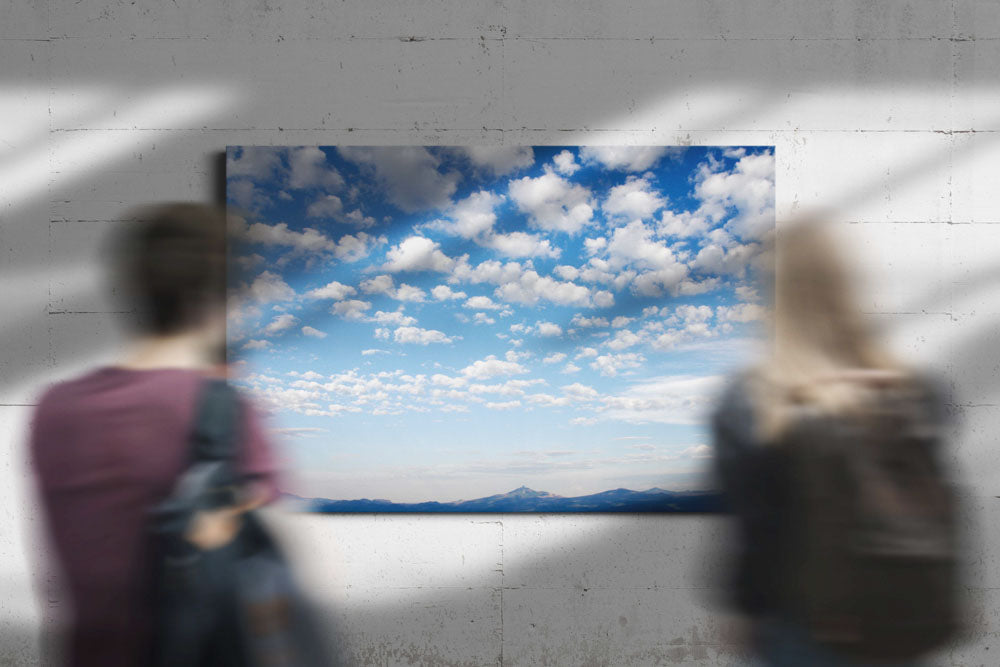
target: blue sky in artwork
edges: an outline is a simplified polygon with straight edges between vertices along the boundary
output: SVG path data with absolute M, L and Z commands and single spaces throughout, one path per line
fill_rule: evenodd
M 765 246 L 774 229 L 774 155 L 771 147 L 230 147 L 227 157 L 227 196 L 238 246 L 230 298 L 230 345 L 245 384 L 265 409 L 288 457 L 291 491 L 334 499 L 383 498 L 399 502 L 469 499 L 508 491 L 521 485 L 562 495 L 580 495 L 618 488 L 698 488 L 710 451 L 704 419 L 724 374 L 748 360 L 766 310 L 754 273 L 771 262 Z

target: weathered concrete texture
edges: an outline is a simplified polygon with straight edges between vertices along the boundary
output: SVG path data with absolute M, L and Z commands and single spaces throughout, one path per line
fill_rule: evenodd
M 43 383 L 105 360 L 121 348 L 120 325 L 131 317 L 102 293 L 101 245 L 131 207 L 150 200 L 211 199 L 217 191 L 218 154 L 228 144 L 763 144 L 777 146 L 778 218 L 818 208 L 844 228 L 869 280 L 864 306 L 904 358 L 940 371 L 954 390 L 953 462 L 964 475 L 970 503 L 969 598 L 976 602 L 968 639 L 940 655 L 940 665 L 995 665 L 999 627 L 996 434 L 1000 429 L 1000 207 L 995 166 L 1000 158 L 1000 6 L 991 0 L 806 2 L 802 0 L 692 1 L 395 0 L 391 1 L 157 0 L 0 0 L 0 300 L 0 443 L 5 453 L 0 471 L 0 664 L 38 663 L 38 620 L 61 606 L 40 593 L 36 509 L 26 482 L 22 445 L 31 403 Z M 718 665 L 741 664 L 715 606 L 724 523 L 718 517 L 552 516 L 297 516 L 275 517 L 310 593 L 323 611 L 330 637 L 351 665 Z

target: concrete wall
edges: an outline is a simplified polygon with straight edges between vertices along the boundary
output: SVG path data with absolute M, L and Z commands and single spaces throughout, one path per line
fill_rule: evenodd
M 848 229 L 873 278 L 865 305 L 907 356 L 942 372 L 957 387 L 954 459 L 966 473 L 974 511 L 968 523 L 980 546 L 970 554 L 971 596 L 980 603 L 970 641 L 942 654 L 941 665 L 996 665 L 1000 540 L 996 440 L 1000 427 L 1000 205 L 998 175 L 1000 8 L 989 0 L 686 1 L 372 0 L 80 0 L 0 0 L 0 438 L 5 454 L 0 465 L 0 663 L 33 664 L 39 659 L 38 620 L 60 604 L 37 594 L 45 574 L 31 574 L 39 553 L 38 524 L 23 464 L 23 435 L 37 388 L 115 354 L 121 313 L 101 294 L 99 244 L 132 203 L 166 199 L 213 200 L 218 192 L 216 153 L 229 144 L 773 144 L 777 147 L 779 219 L 818 205 Z M 280 522 L 350 662 L 366 665 L 564 665 L 733 664 L 709 604 L 712 566 L 705 558 L 721 540 L 721 519 L 699 516 L 494 516 L 293 517 Z

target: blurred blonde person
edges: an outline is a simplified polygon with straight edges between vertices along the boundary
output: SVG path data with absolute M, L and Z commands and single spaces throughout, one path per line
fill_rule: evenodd
M 829 230 L 819 223 L 799 223 L 780 230 L 777 244 L 769 357 L 732 380 L 713 417 L 717 472 L 737 523 L 739 537 L 729 584 L 730 602 L 746 619 L 753 649 L 766 665 L 906 665 L 948 639 L 954 630 L 954 503 L 938 458 L 946 404 L 936 384 L 906 369 L 882 344 L 863 315 L 854 294 L 850 272 Z M 908 573 L 919 575 L 911 584 Z

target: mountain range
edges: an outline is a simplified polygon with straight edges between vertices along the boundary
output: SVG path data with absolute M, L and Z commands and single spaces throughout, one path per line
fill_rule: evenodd
M 335 500 L 320 498 L 304 498 L 288 495 L 289 498 L 300 502 L 305 511 L 321 513 L 386 513 L 390 512 L 445 513 L 500 512 L 509 513 L 553 512 L 715 512 L 721 510 L 721 500 L 717 491 L 670 491 L 658 488 L 637 491 L 621 488 L 584 496 L 570 497 L 556 495 L 522 486 L 510 492 L 476 499 L 444 502 L 397 503 L 382 499 Z

